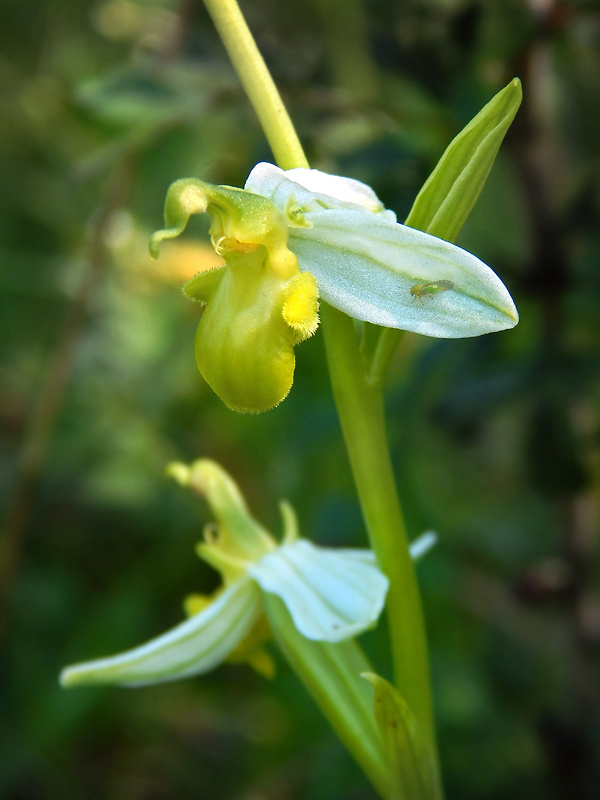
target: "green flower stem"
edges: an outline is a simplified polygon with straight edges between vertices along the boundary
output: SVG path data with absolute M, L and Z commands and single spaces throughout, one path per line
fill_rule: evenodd
M 367 380 L 352 319 L 323 303 L 321 308 L 322 324 L 333 390 L 356 484 L 371 543 L 381 565 L 391 582 L 387 605 L 390 622 L 390 634 L 397 688 L 410 705 L 434 760 L 436 752 L 426 637 L 419 590 L 413 565 L 388 449 L 381 389 Z M 309 166 L 296 133 L 235 0 L 204 0 L 258 116 L 279 166 L 284 169 Z
M 357 642 L 351 639 L 337 644 L 309 640 L 299 633 L 282 601 L 270 593 L 264 595 L 265 610 L 275 637 L 286 658 L 341 740 L 360 766 L 382 798 L 390 797 L 392 779 L 373 711 L 373 693 L 360 675 L 371 668 L 367 659 Z
M 396 686 L 407 701 L 432 751 L 436 753 L 427 645 L 420 593 L 412 560 L 410 556 L 406 531 L 388 448 L 382 392 L 378 386 L 371 384 L 366 376 L 352 319 L 327 304 L 321 303 L 321 313 L 325 344 L 333 392 L 368 533 L 379 564 L 390 580 L 387 604 Z
M 308 162 L 289 116 L 276 87 L 243 17 L 236 0 L 205 0 L 205 5 L 223 42 L 232 63 L 258 117 L 274 155 L 277 164 L 283 169 L 290 169 L 298 167 L 308 168 Z

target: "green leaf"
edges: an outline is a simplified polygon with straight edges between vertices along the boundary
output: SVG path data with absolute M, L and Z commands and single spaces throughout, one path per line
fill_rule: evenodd
M 488 103 L 452 141 L 419 193 L 407 218 L 405 224 L 451 242 L 455 240 L 482 190 L 501 144 L 522 100 L 522 90 L 520 80 L 516 77 Z
M 375 719 L 382 737 L 392 778 L 392 788 L 389 800 L 441 800 L 441 794 L 434 770 L 433 761 L 421 737 L 416 720 L 402 696 L 388 681 L 371 672 L 363 672 L 362 677 L 369 681 L 375 690 Z

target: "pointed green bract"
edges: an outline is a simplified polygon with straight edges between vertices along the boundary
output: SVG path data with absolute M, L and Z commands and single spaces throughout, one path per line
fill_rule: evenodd
M 429 753 L 422 739 L 415 719 L 407 704 L 398 691 L 386 680 L 371 672 L 363 672 L 362 676 L 372 685 L 375 693 L 375 706 L 374 715 L 384 746 L 391 779 L 391 789 L 390 800 L 441 800 L 441 794 Z
M 404 224 L 451 242 L 455 240 L 481 192 L 505 135 L 519 108 L 522 98 L 521 82 L 516 77 L 488 103 L 452 141 L 419 193 Z
M 448 147 L 419 193 L 406 220 L 405 225 L 434 235 L 449 242 L 455 241 L 482 190 L 504 137 L 519 107 L 522 97 L 521 82 L 515 78 L 488 103 L 455 138 Z M 401 331 L 383 327 L 376 336 L 370 335 L 374 343 L 366 355 L 371 361 L 371 380 L 378 384 L 382 382 L 400 340 Z M 428 298 L 423 298 L 422 303 L 430 302 Z

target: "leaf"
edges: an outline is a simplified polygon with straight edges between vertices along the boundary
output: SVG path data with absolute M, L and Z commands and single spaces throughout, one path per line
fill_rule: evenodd
M 516 77 L 488 103 L 452 141 L 419 193 L 404 224 L 452 242 L 455 240 L 482 190 L 501 144 L 522 100 L 522 90 L 520 80 Z
M 363 672 L 361 676 L 370 682 L 375 692 L 375 719 L 382 737 L 391 774 L 392 786 L 390 800 L 441 800 L 441 794 L 434 770 L 434 763 L 421 737 L 416 720 L 402 696 L 389 682 L 372 672 Z

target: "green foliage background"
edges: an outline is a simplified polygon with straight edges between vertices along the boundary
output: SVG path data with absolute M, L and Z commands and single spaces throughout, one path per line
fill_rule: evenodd
M 185 594 L 213 589 L 216 577 L 192 554 L 208 510 L 163 478 L 168 460 L 214 457 L 238 479 L 259 519 L 278 530 L 277 499 L 285 496 L 297 509 L 304 534 L 325 544 L 362 546 L 364 533 L 328 385 L 320 336 L 299 347 L 295 388 L 280 408 L 257 418 L 227 412 L 204 384 L 194 365 L 193 340 L 198 313 L 177 288 L 207 251 L 175 248 L 154 265 L 147 255 L 147 236 L 161 225 L 163 199 L 170 181 L 187 175 L 241 186 L 252 165 L 271 156 L 200 0 L 59 0 L 4 3 L 0 42 L 1 137 L 0 230 L 0 498 L 4 531 L 0 546 L 0 796 L 12 800 L 154 800 L 213 798 L 237 800 L 359 800 L 373 793 L 282 661 L 273 684 L 244 668 L 228 664 L 206 678 L 142 690 L 106 689 L 61 691 L 56 678 L 62 665 L 130 647 L 178 622 Z M 474 340 L 440 342 L 406 334 L 389 380 L 390 437 L 411 531 L 438 530 L 441 543 L 419 568 L 429 626 L 442 757 L 449 800 L 592 800 L 599 792 L 598 642 L 600 637 L 597 546 L 599 489 L 600 311 L 600 11 L 596 3 L 508 0 L 316 0 L 303 5 L 279 0 L 245 0 L 243 10 L 287 103 L 313 166 L 369 182 L 401 219 L 452 136 L 515 74 L 523 80 L 525 101 L 479 202 L 458 242 L 492 265 L 511 290 L 522 316 L 517 330 Z M 363 638 L 384 675 L 390 666 L 377 631 Z M 207 221 L 195 220 L 186 242 L 203 242 Z

